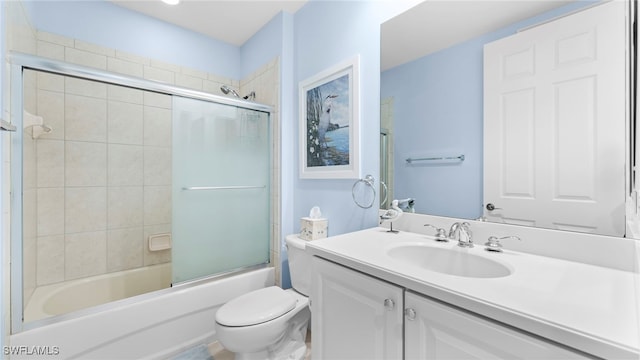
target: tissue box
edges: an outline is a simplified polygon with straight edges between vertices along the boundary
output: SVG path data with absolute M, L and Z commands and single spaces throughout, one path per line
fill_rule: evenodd
M 327 219 L 321 218 L 316 218 L 303 217 L 301 220 L 301 229 L 299 237 L 305 240 L 314 240 L 328 237 L 327 234 L 328 223 Z

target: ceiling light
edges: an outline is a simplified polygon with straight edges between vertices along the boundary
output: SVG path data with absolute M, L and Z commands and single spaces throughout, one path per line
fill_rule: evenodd
M 175 5 L 179 4 L 180 0 L 160 0 L 166 4 L 171 5 Z

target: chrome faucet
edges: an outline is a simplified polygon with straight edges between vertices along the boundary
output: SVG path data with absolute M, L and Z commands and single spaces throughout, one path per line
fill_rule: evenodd
M 472 234 L 470 228 L 470 224 L 466 222 L 457 222 L 451 225 L 448 236 L 450 240 L 458 240 L 458 246 L 470 248 L 473 247 Z

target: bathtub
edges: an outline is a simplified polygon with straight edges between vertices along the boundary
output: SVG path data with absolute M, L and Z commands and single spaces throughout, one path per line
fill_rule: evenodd
M 90 277 L 37 287 L 34 291 L 25 308 L 24 321 L 29 322 L 53 316 L 60 315 L 87 308 L 170 287 L 171 283 L 171 263 L 161 264 Z
M 28 349 L 55 349 L 55 353 L 47 355 L 47 359 L 166 359 L 179 352 L 199 344 L 208 343 L 217 340 L 215 332 L 215 313 L 226 302 L 247 292 L 276 284 L 274 268 L 269 266 L 217 279 L 199 281 L 192 284 L 183 285 L 140 296 L 61 316 L 59 321 L 25 330 L 11 335 L 9 341 L 12 347 Z M 22 353 L 11 357 L 12 360 L 25 359 L 32 360 L 34 356 Z

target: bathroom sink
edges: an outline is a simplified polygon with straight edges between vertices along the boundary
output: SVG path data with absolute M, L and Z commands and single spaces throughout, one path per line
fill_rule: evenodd
M 496 261 L 469 253 L 467 249 L 451 248 L 453 249 L 438 248 L 422 245 L 413 244 L 407 245 L 394 246 L 387 251 L 387 255 L 396 260 L 432 271 L 455 276 L 479 278 L 493 278 L 504 277 L 510 275 L 512 271 L 506 266 Z

